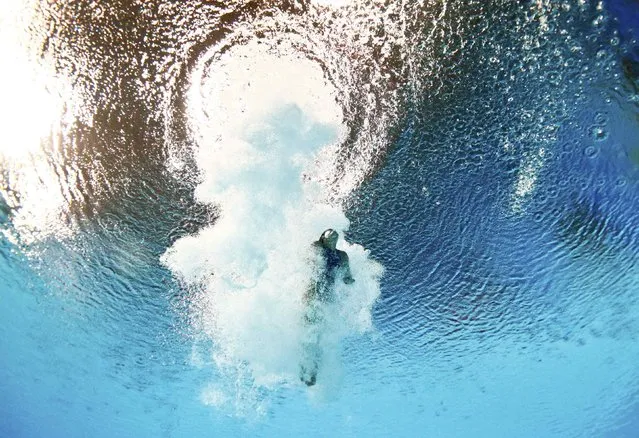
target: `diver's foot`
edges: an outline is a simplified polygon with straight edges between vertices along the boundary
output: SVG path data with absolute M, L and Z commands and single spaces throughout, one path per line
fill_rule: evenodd
M 308 387 L 315 385 L 316 381 L 316 377 L 317 376 L 313 375 L 309 378 L 301 377 L 301 379 Z

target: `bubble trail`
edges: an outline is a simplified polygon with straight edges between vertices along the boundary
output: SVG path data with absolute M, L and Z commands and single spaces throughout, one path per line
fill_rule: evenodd
M 200 291 L 194 299 L 199 329 L 214 341 L 214 359 L 218 368 L 245 380 L 251 386 L 274 388 L 282 384 L 299 383 L 299 357 L 304 330 L 302 319 L 304 309 L 303 298 L 311 276 L 310 252 L 312 244 L 326 228 L 336 229 L 343 237 L 350 224 L 340 205 L 330 201 L 329 188 L 321 180 L 321 174 L 335 166 L 339 144 L 345 136 L 342 113 L 332 88 L 317 65 L 289 51 L 249 42 L 202 64 L 192 74 L 187 110 L 197 143 L 196 158 L 201 181 L 195 191 L 198 201 L 219 204 L 220 216 L 214 224 L 198 233 L 178 240 L 164 255 L 163 262 L 188 285 Z M 349 254 L 355 285 L 338 287 L 339 305 L 333 314 L 330 334 L 326 338 L 333 356 L 337 355 L 339 339 L 371 329 L 371 309 L 378 295 L 382 267 L 371 259 L 364 248 L 341 239 L 340 248 Z M 212 388 L 204 398 L 215 404 L 223 404 L 228 397 L 218 388 Z

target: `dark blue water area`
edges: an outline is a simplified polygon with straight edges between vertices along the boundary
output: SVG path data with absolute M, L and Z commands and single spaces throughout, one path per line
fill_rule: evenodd
M 361 190 L 352 209 L 353 224 L 349 238 L 365 244 L 386 268 L 381 299 L 375 310 L 376 325 L 384 335 L 385 361 L 407 364 L 416 361 L 422 367 L 406 365 L 410 374 L 441 372 L 448 364 L 458 371 L 459 379 L 469 378 L 464 368 L 472 369 L 473 353 L 467 355 L 468 362 L 456 360 L 472 349 L 490 351 L 494 345 L 514 339 L 522 342 L 521 378 L 509 383 L 515 388 L 531 377 L 528 372 L 544 361 L 553 363 L 548 345 L 568 344 L 579 348 L 597 339 L 637 339 L 637 319 L 628 309 L 639 300 L 637 265 L 639 254 L 639 164 L 636 158 L 639 134 L 636 103 L 628 97 L 636 83 L 624 61 L 637 42 L 628 37 L 636 30 L 636 2 L 609 3 L 612 12 L 619 15 L 619 32 L 625 40 L 616 56 L 619 82 L 611 82 L 604 73 L 587 96 L 562 95 L 574 114 L 560 126 L 553 141 L 544 145 L 543 164 L 535 172 L 533 192 L 524 197 L 522 210 L 513 207 L 513 188 L 526 165 L 522 158 L 538 152 L 540 144 L 519 144 L 514 155 L 503 148 L 508 127 L 496 125 L 492 133 L 484 115 L 472 111 L 474 101 L 445 115 L 424 118 L 422 112 L 408 117 L 390 156 L 375 178 Z M 620 428 L 612 427 L 609 436 L 635 436 L 637 428 L 636 388 L 620 407 Z M 503 378 L 468 370 L 477 383 L 478 404 L 487 402 Z M 572 373 L 580 373 L 578 364 L 567 358 L 565 374 L 559 371 L 556 397 L 566 393 L 567 400 L 577 400 L 579 391 L 567 378 Z M 625 358 L 609 356 L 597 373 L 614 372 L 614 360 L 635 361 L 634 353 Z M 543 426 L 530 434 L 568 436 L 570 432 Z M 427 375 L 409 381 L 431 381 L 421 389 L 435 392 L 437 378 Z M 543 397 L 538 398 L 528 393 L 530 409 L 544 409 Z M 444 402 L 439 409 L 424 407 L 425 415 L 445 416 Z M 404 391 L 410 395 L 420 388 L 406 384 Z M 480 132 L 477 138 L 465 132 Z M 511 406 L 520 405 L 514 398 Z
M 365 242 L 387 269 L 384 279 L 384 305 L 379 308 L 378 319 L 389 318 L 388 306 L 396 311 L 417 312 L 405 299 L 436 309 L 439 300 L 455 296 L 465 287 L 478 288 L 479 298 L 492 287 L 498 287 L 502 297 L 533 285 L 526 298 L 539 305 L 558 303 L 559 298 L 549 289 L 565 269 L 592 270 L 604 259 L 617 261 L 616 274 L 622 276 L 635 265 L 638 249 L 639 199 L 636 194 L 639 182 L 639 166 L 630 158 L 638 132 L 636 120 L 624 119 L 625 109 L 615 103 L 606 103 L 598 96 L 591 96 L 588 109 L 579 114 L 579 124 L 560 129 L 557 141 L 545 151 L 544 164 L 535 179 L 534 193 L 525 202 L 525 212 L 511 211 L 512 191 L 522 166 L 519 156 L 504 155 L 498 142 L 487 142 L 471 156 L 438 150 L 430 133 L 421 134 L 418 127 L 409 126 L 400 138 L 392 155 L 373 183 L 362 190 L 362 201 L 355 207 L 352 237 Z M 592 131 L 603 124 L 605 132 L 600 139 Z M 454 148 L 454 142 L 446 141 L 440 148 Z M 476 304 L 464 303 L 471 312 Z M 466 276 L 465 281 L 459 281 L 459 276 Z M 449 290 L 451 285 L 461 290 Z
M 620 39 L 630 44 L 626 47 L 628 53 L 632 54 L 634 61 L 639 60 L 639 55 L 637 52 L 636 41 L 639 36 L 639 9 L 633 0 L 607 0 L 604 3 L 608 12 L 616 21 L 616 27 L 619 32 Z

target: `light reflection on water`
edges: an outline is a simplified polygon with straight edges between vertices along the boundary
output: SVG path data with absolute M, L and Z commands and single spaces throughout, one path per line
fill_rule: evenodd
M 305 435 L 494 436 L 629 436 L 619 428 L 637 403 L 638 253 L 639 222 L 637 136 L 638 58 L 631 11 L 621 2 L 387 2 L 368 1 L 185 3 L 118 1 L 109 3 L 74 1 L 27 3 L 13 1 L 2 5 L 2 57 L 13 61 L 3 68 L 3 132 L 0 145 L 1 308 L 0 428 L 10 436 L 195 436 L 211 434 Z M 372 312 L 373 331 L 344 338 L 338 367 L 327 367 L 325 385 L 311 391 L 293 384 L 259 386 L 248 362 L 230 363 L 238 369 L 233 380 L 219 369 L 215 359 L 222 341 L 213 333 L 200 333 L 202 315 L 194 310 L 194 298 L 214 291 L 180 282 L 159 260 L 182 237 L 193 236 L 196 255 L 210 249 L 197 233 L 216 222 L 224 207 L 194 194 L 206 177 L 197 123 L 189 115 L 189 92 L 197 88 L 204 103 L 212 97 L 197 66 L 215 66 L 225 54 L 258 41 L 266 47 L 286 48 L 317 64 L 333 87 L 347 134 L 331 151 L 335 165 L 319 178 L 335 207 L 344 208 L 351 224 L 347 239 L 366 248 L 385 269 L 380 296 Z M 237 314 L 237 324 L 250 330 L 253 313 Z M 276 350 L 282 339 L 265 339 L 263 348 Z

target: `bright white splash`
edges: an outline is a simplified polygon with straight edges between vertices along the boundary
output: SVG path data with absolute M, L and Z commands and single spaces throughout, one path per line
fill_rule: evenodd
M 39 18 L 34 1 L 6 0 L 0 6 L 0 56 L 5 65 L 0 71 L 0 95 L 2 99 L 0 106 L 0 119 L 2 123 L 0 134 L 0 164 L 5 172 L 0 177 L 0 196 L 13 210 L 12 225 L 20 232 L 21 243 L 30 243 L 54 234 L 59 238 L 71 235 L 73 230 L 70 224 L 60 220 L 66 201 L 60 185 L 60 179 L 48 158 L 48 144 L 60 133 L 66 111 L 74 105 L 70 87 L 65 78 L 59 77 L 47 59 L 41 58 L 33 48 L 36 39 L 29 28 L 35 28 Z M 14 239 L 7 231 L 3 231 L 8 238 Z
M 251 43 L 234 49 L 201 66 L 193 75 L 188 104 L 189 117 L 198 143 L 197 161 L 203 180 L 196 190 L 197 200 L 220 205 L 221 215 L 214 225 L 176 242 L 163 257 L 163 261 L 188 284 L 204 287 L 197 306 L 201 328 L 215 343 L 214 361 L 221 370 L 229 371 L 261 388 L 289 382 L 299 384 L 300 347 L 304 331 L 302 320 L 304 309 L 303 299 L 311 274 L 309 255 L 311 245 L 327 227 L 338 230 L 342 236 L 350 224 L 340 206 L 328 204 L 327 189 L 313 177 L 334 164 L 338 144 L 345 134 L 341 110 L 334 97 L 334 91 L 317 65 L 279 46 L 277 52 L 265 45 Z M 349 253 L 355 284 L 339 289 L 340 305 L 329 338 L 338 339 L 371 329 L 371 309 L 379 293 L 380 265 L 369 259 L 366 249 L 340 240 L 342 249 Z M 216 387 L 209 390 L 215 397 L 202 396 L 206 400 L 228 400 Z
M 3 128 L 0 138 L 0 159 L 22 159 L 40 149 L 42 139 L 49 136 L 53 127 L 58 120 L 63 101 L 62 97 L 52 86 L 52 74 L 46 66 L 31 59 L 28 48 L 29 36 L 26 28 L 31 19 L 28 5 L 23 2 L 7 1 L 0 6 L 0 55 L 5 63 L 0 72 L 0 90 L 3 100 L 0 110 Z

